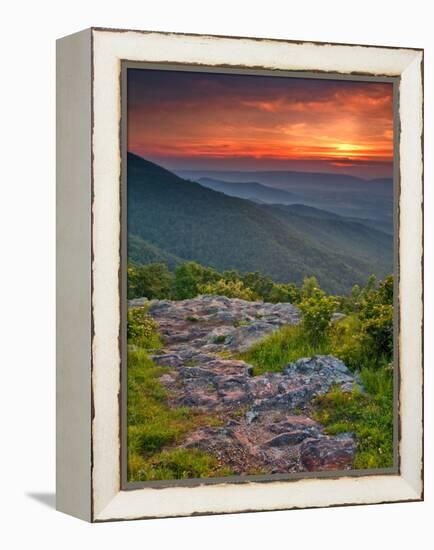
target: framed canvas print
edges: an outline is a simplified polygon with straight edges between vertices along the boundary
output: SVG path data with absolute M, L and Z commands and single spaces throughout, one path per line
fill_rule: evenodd
M 60 39 L 57 46 L 57 283 L 57 509 L 93 522 L 421 500 L 423 496 L 423 371 L 422 348 L 423 300 L 423 50 L 413 49 L 115 30 L 94 28 Z

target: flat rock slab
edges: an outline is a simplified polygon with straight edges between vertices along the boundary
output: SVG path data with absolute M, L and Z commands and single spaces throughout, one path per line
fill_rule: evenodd
M 245 361 L 205 356 L 200 366 L 184 366 L 180 357 L 165 354 L 161 356 L 153 356 L 157 363 L 169 367 L 176 367 L 170 377 L 165 380 L 165 384 L 171 395 L 172 403 L 177 406 L 186 406 L 215 411 L 228 414 L 245 406 L 252 412 L 275 411 L 288 411 L 307 408 L 313 398 L 329 391 L 332 386 L 339 386 L 345 391 L 350 391 L 360 384 L 358 380 L 341 361 L 332 356 L 315 356 L 311 358 L 302 359 L 290 364 L 280 373 L 271 372 L 252 377 L 253 367 Z
M 197 352 L 215 353 L 225 351 L 239 352 L 244 351 L 283 325 L 288 324 L 297 324 L 300 320 L 299 310 L 291 304 L 275 304 L 260 302 L 251 302 L 239 299 L 231 299 L 226 297 L 208 295 L 180 301 L 150 301 L 149 314 L 159 323 L 161 333 L 166 344 L 172 349 L 177 349 L 180 355 L 187 360 L 192 359 Z
M 198 448 L 214 456 L 237 474 L 262 473 L 282 473 L 330 470 L 346 470 L 351 468 L 356 447 L 355 437 L 351 434 L 343 434 L 333 437 L 326 434 L 322 426 L 309 417 L 313 398 L 329 391 L 332 386 L 341 387 L 343 391 L 350 391 L 355 387 L 361 388 L 360 380 L 338 358 L 331 356 L 313 356 L 290 363 L 280 372 L 270 372 L 254 377 L 252 364 L 230 357 L 246 350 L 284 325 L 296 324 L 301 320 L 297 308 L 290 304 L 269 304 L 261 302 L 250 302 L 218 296 L 200 296 L 194 299 L 179 301 L 150 301 L 149 313 L 158 322 L 165 348 L 152 357 L 155 363 L 171 369 L 159 379 L 169 392 L 169 402 L 172 407 L 187 406 L 192 409 L 213 414 L 223 422 L 221 426 L 200 428 L 189 434 L 181 446 L 189 448 Z
M 321 426 L 309 418 L 282 413 L 278 415 L 266 415 L 256 418 L 254 422 L 248 422 L 245 418 L 240 421 L 231 420 L 224 428 L 202 428 L 189 435 L 183 446 L 189 448 L 197 448 L 213 455 L 239 475 L 266 473 L 283 473 L 309 471 L 340 470 L 350 469 L 356 445 L 351 434 L 345 434 L 345 437 L 330 437 L 325 435 Z

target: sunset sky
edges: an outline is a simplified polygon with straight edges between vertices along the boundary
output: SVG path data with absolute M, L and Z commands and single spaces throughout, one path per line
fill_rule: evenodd
M 293 170 L 346 173 L 367 178 L 392 176 L 393 146 L 393 84 L 335 80 L 218 74 L 192 72 L 128 69 L 128 150 L 169 169 L 228 170 Z

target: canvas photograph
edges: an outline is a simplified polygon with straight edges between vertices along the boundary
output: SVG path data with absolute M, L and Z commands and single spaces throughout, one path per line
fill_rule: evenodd
M 396 282 L 396 156 L 396 83 L 393 79 L 213 70 L 128 64 L 125 70 L 123 183 L 125 190 L 124 329 L 126 480 L 130 483 L 189 480 L 278 479 L 282 477 L 396 472 L 397 409 Z

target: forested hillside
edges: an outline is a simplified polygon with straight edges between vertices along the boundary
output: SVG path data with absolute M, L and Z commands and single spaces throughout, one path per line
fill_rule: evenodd
M 392 271 L 391 237 L 385 233 L 368 226 L 343 217 L 300 206 L 280 207 L 258 204 L 208 189 L 194 182 L 185 180 L 162 168 L 133 154 L 128 154 L 128 213 L 129 259 L 137 263 L 162 262 L 173 268 L 181 261 L 193 260 L 218 270 L 236 269 L 241 272 L 258 271 L 273 278 L 277 282 L 301 283 L 305 276 L 316 276 L 327 292 L 346 293 L 355 283 L 363 284 L 371 273 L 381 277 Z

